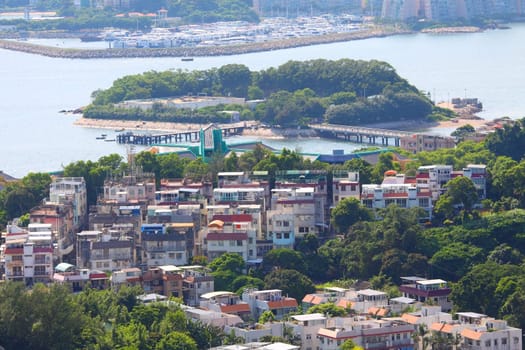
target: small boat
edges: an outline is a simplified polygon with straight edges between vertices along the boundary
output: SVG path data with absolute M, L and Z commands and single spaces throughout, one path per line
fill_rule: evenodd
M 100 136 L 105 138 L 107 135 L 108 134 L 100 134 L 102 135 Z
M 121 132 L 125 131 L 125 128 L 121 128 L 119 129 L 115 129 L 115 132 Z
M 103 140 L 107 137 L 103 136 L 99 136 L 95 138 L 98 140 Z
M 180 59 L 182 60 L 181 61 L 185 62 L 192 61 L 195 59 L 192 57 L 184 57 Z
M 115 139 L 104 139 L 105 142 L 114 142 L 117 140 Z

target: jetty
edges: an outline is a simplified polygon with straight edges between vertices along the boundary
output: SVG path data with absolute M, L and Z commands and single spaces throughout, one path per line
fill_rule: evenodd
M 414 134 L 413 132 L 394 130 L 356 126 L 332 124 L 310 124 L 309 127 L 317 132 L 321 136 L 329 138 L 334 138 L 343 139 L 350 142 L 359 143 L 365 143 L 377 145 L 388 146 L 390 141 L 392 141 L 394 146 L 398 147 L 400 144 L 400 139 L 403 137 L 410 136 Z
M 116 136 L 116 142 L 120 144 L 152 145 L 155 144 L 167 144 L 187 142 L 193 143 L 200 142 L 200 139 L 202 130 L 189 130 L 187 131 L 182 131 L 170 133 L 155 134 L 143 133 L 137 133 L 131 132 L 121 133 Z M 222 131 L 222 136 L 225 137 L 236 135 L 240 135 L 247 126 L 245 125 L 233 125 L 231 126 L 218 128 Z

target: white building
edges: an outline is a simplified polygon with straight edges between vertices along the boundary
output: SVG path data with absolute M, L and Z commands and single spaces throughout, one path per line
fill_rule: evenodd
M 81 229 L 87 224 L 87 214 L 88 210 L 87 203 L 87 193 L 86 184 L 84 178 L 78 177 L 64 177 L 54 179 L 50 186 L 50 202 L 60 204 L 71 203 L 73 208 L 73 224 L 75 229 Z
M 338 318 L 330 319 L 326 328 L 322 328 L 318 331 L 317 335 L 319 342 L 318 350 L 338 350 L 345 341 L 350 339 L 357 345 L 367 349 L 376 349 L 380 350 L 395 349 L 414 349 L 412 334 L 415 331 L 413 326 L 398 318 L 384 318 L 379 320 L 362 318 L 351 318 Z
M 48 227 L 45 231 L 41 224 L 30 224 L 31 228 L 27 231 L 9 225 L 7 231 L 4 251 L 5 267 L 5 279 L 9 281 L 21 281 L 28 285 L 40 282 L 44 283 L 48 283 L 52 280 L 53 272 L 53 246 L 52 233 Z
M 257 230 L 253 225 L 253 219 L 252 215 L 246 214 L 242 214 L 228 215 L 224 214 L 222 215 L 215 215 L 212 220 L 205 229 L 204 244 L 203 244 L 205 255 L 212 260 L 225 253 L 236 253 L 242 256 L 244 261 L 256 259 L 257 255 L 256 238 L 257 240 Z
M 334 171 L 333 177 L 332 190 L 333 193 L 332 204 L 335 207 L 342 200 L 346 198 L 353 198 L 360 199 L 360 193 L 359 172 L 340 171 L 336 172 Z
M 296 299 L 282 296 L 282 290 L 277 289 L 269 290 L 262 290 L 246 289 L 242 295 L 242 300 L 248 303 L 253 317 L 257 319 L 261 316 L 264 311 L 271 311 L 275 315 L 276 319 L 281 319 L 284 315 L 297 310 L 298 305 Z
M 431 193 L 420 189 L 412 184 L 401 183 L 397 184 L 383 184 L 379 185 L 373 184 L 367 184 L 362 186 L 361 201 L 365 207 L 373 209 L 383 209 L 392 204 L 394 204 L 402 208 L 422 208 L 426 214 L 420 220 L 430 220 L 432 216 L 432 200 Z
M 316 202 L 314 198 L 315 189 L 311 187 L 298 187 L 296 188 L 272 189 L 271 210 L 267 211 L 268 229 L 268 238 L 274 241 L 274 247 L 281 248 L 292 248 L 295 242 L 296 238 L 304 237 L 308 233 L 319 234 L 319 227 L 316 223 Z

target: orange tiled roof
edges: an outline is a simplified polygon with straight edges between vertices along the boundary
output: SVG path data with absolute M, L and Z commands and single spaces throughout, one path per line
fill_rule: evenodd
M 250 312 L 250 308 L 248 304 L 235 304 L 233 305 L 222 305 L 221 307 L 221 311 L 224 313 L 233 313 Z
M 297 307 L 298 305 L 296 300 L 292 298 L 286 298 L 288 299 L 283 299 L 279 301 L 268 301 L 268 305 L 270 309 L 275 309 L 286 308 Z
M 368 309 L 368 312 L 370 315 L 383 317 L 387 315 L 389 312 L 390 311 L 384 308 L 372 307 Z
M 484 333 L 485 332 L 479 332 L 469 329 L 463 329 L 461 332 L 461 336 L 474 340 L 480 340 Z
M 303 297 L 302 302 L 309 303 L 313 302 L 312 301 L 315 297 L 315 295 L 313 294 L 308 294 Z
M 337 302 L 336 306 L 344 308 L 352 308 L 354 307 L 354 303 L 348 300 L 342 299 Z
M 441 332 L 445 333 L 452 334 L 454 329 L 454 325 L 443 323 L 433 323 L 430 329 L 433 331 Z
M 415 315 L 409 314 L 403 314 L 401 317 L 404 321 L 410 324 L 414 324 L 412 325 L 418 324 L 420 317 Z

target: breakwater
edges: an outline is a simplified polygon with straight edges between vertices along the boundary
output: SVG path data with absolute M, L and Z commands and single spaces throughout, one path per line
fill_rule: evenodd
M 62 48 L 38 45 L 22 41 L 6 40 L 0 40 L 0 49 L 5 49 L 58 58 L 82 59 L 111 58 L 134 58 L 157 57 L 191 57 L 237 55 L 247 53 L 277 50 L 290 48 L 328 43 L 367 39 L 370 38 L 412 33 L 411 31 L 403 30 L 378 29 L 374 30 L 362 31 L 296 38 L 269 41 L 265 42 L 218 46 L 214 47 L 187 47 L 165 48 L 154 49 L 150 48 L 108 49 L 82 49 Z

